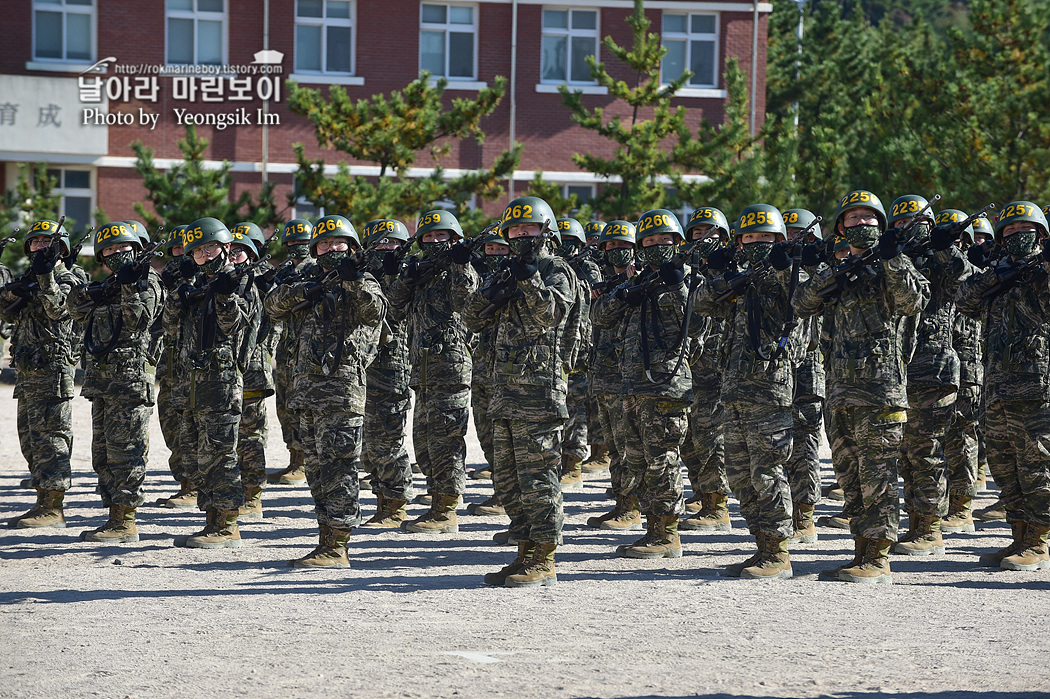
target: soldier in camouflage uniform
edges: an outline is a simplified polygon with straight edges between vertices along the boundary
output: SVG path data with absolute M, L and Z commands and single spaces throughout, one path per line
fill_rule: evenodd
M 855 558 L 844 566 L 823 572 L 822 576 L 849 582 L 892 583 L 888 554 L 897 536 L 899 517 L 896 464 L 907 415 L 906 318 L 918 315 L 930 298 L 929 284 L 902 252 L 905 242 L 891 229 L 886 231 L 886 211 L 876 195 L 859 189 L 843 197 L 834 215 L 832 229 L 849 241 L 851 254 L 868 262 L 849 277 L 831 268 L 821 270 L 797 288 L 792 302 L 801 319 L 824 313 L 824 331 L 831 338 L 826 351 L 827 397 L 832 418 L 828 426 L 832 449 L 842 464 L 835 471 L 845 495 L 844 511 L 855 537 Z
M 406 441 L 411 404 L 408 323 L 394 312 L 388 310 L 383 326 L 385 335 L 378 350 L 378 356 L 367 368 L 367 394 L 363 436 L 364 440 L 362 460 L 364 469 L 371 476 L 371 486 L 377 497 L 377 513 L 361 526 L 373 528 L 397 529 L 407 520 L 406 505 L 412 481 L 412 472 Z M 369 256 L 369 269 L 374 271 L 385 294 L 393 282 L 393 278 L 382 274 L 382 260 L 387 253 L 400 247 L 411 239 L 404 222 L 392 219 L 380 219 L 369 222 L 364 229 L 364 244 Z
M 1048 231 L 1046 216 L 1032 202 L 1018 201 L 1004 206 L 995 227 L 996 240 L 1008 256 L 996 266 L 975 273 L 959 287 L 957 300 L 959 312 L 984 322 L 987 335 L 985 388 L 987 443 L 990 470 L 1000 491 L 1013 540 L 1007 547 L 980 557 L 981 565 L 1012 570 L 1049 569 L 1048 536 L 1050 532 L 1050 458 L 1046 446 L 1050 441 L 1050 309 L 1050 249 L 1045 241 Z M 1023 264 L 1027 272 L 1014 275 Z
M 426 479 L 432 506 L 427 513 L 402 525 L 406 531 L 421 533 L 458 533 L 456 507 L 465 488 L 466 431 L 468 427 L 472 365 L 468 346 L 469 334 L 459 317 L 469 295 L 479 285 L 477 275 L 472 266 L 451 264 L 448 252 L 455 241 L 463 239 L 463 232 L 454 215 L 445 210 L 434 210 L 423 215 L 417 224 L 415 237 L 423 251 L 422 261 L 412 256 L 402 269 L 400 260 L 388 253 L 385 271 L 389 276 L 398 275 L 390 285 L 388 298 L 395 312 L 407 317 L 412 370 L 410 382 L 416 398 L 413 420 L 413 444 L 417 461 Z
M 244 365 L 242 410 L 238 428 L 237 454 L 245 502 L 239 509 L 239 521 L 258 521 L 263 519 L 262 492 L 266 483 L 266 464 L 267 420 L 266 399 L 275 393 L 272 365 L 276 342 L 272 321 L 259 303 L 254 310 L 254 317 L 250 320 L 247 337 L 243 340 L 239 360 Z M 267 241 L 261 229 L 254 222 L 241 222 L 232 229 L 231 260 L 239 271 L 258 261 L 266 252 Z M 268 292 L 277 271 L 271 268 L 270 272 L 250 275 L 260 300 Z
M 104 281 L 74 287 L 68 295 L 67 303 L 70 314 L 85 327 L 86 373 L 82 395 L 92 403 L 92 467 L 98 475 L 99 492 L 109 512 L 109 519 L 99 528 L 81 533 L 81 540 L 109 543 L 134 542 L 139 540 L 135 519 L 137 509 L 142 503 L 149 442 L 149 422 L 155 400 L 155 368 L 149 355 L 153 320 L 161 313 L 164 295 L 159 275 L 152 270 L 149 258 L 136 262 L 137 256 L 144 249 L 141 240 L 125 222 L 115 222 L 96 230 L 94 244 L 95 260 L 112 274 Z
M 582 225 L 574 218 L 558 219 L 560 243 L 556 253 L 568 262 L 580 281 L 586 285 L 585 306 L 582 310 L 583 326 L 581 330 L 585 342 L 578 355 L 578 364 L 571 369 L 568 384 L 567 408 L 569 412 L 569 418 L 563 430 L 561 484 L 563 490 L 582 488 L 582 462 L 588 455 L 588 434 L 589 418 L 587 412 L 588 395 L 587 368 L 586 363 L 589 358 L 592 330 L 589 318 L 590 290 L 593 285 L 602 281 L 602 275 L 599 266 L 590 257 L 586 243 L 586 235 Z
M 681 453 L 694 496 L 685 501 L 686 511 L 693 514 L 679 523 L 680 529 L 702 531 L 730 531 L 731 525 L 727 504 L 730 491 L 726 473 L 722 423 L 724 411 L 720 398 L 722 371 L 719 360 L 726 324 L 724 316 L 710 318 L 710 328 L 705 341 L 694 345 L 690 360 L 693 394 L 693 402 L 689 411 L 689 429 L 682 446 Z M 692 211 L 686 226 L 686 237 L 695 247 L 699 261 L 706 266 L 709 255 L 729 240 L 729 225 L 724 214 L 719 209 L 703 206 Z
M 779 210 L 767 204 L 753 204 L 743 209 L 737 222 L 736 237 L 746 269 L 728 271 L 701 289 L 696 299 L 697 311 L 708 316 L 723 315 L 726 319 L 721 362 L 723 369 L 720 398 L 725 410 L 723 426 L 727 478 L 740 503 L 740 510 L 757 542 L 757 552 L 745 561 L 726 567 L 726 576 L 759 579 L 789 578 L 793 575 L 787 545 L 794 532 L 791 488 L 785 467 L 792 454 L 794 373 L 802 345 L 802 327 L 794 322 L 790 295 L 803 272 L 792 261 L 792 244 L 785 241 L 786 229 Z M 709 267 L 725 271 L 731 257 L 721 249 L 709 257 Z M 732 293 L 727 284 L 740 274 L 750 275 L 754 280 Z
M 817 541 L 817 533 L 814 521 L 814 509 L 821 496 L 819 450 L 821 438 L 826 376 L 820 350 L 821 316 L 814 316 L 802 322 L 804 356 L 795 370 L 794 380 L 792 456 L 785 465 L 791 487 L 793 506 L 794 532 L 791 538 L 792 542 L 813 543 Z M 805 209 L 790 209 L 783 212 L 789 241 L 796 241 L 799 234 L 814 222 L 815 214 Z M 798 241 L 807 246 L 824 242 L 823 233 L 818 222 L 808 231 L 806 240 Z M 810 274 L 817 270 L 810 268 L 805 271 Z
M 548 203 L 536 197 L 523 197 L 509 202 L 499 225 L 514 255 L 501 274 L 499 290 L 505 304 L 494 304 L 482 293 L 471 293 L 463 318 L 475 333 L 494 327 L 494 370 L 489 412 L 493 422 L 493 483 L 497 496 L 511 519 L 511 536 L 518 541 L 518 555 L 509 565 L 484 577 L 485 584 L 513 587 L 531 587 L 557 584 L 554 553 L 562 541 L 563 510 L 560 484 L 561 432 L 568 415 L 566 404 L 568 371 L 579 348 L 579 326 L 582 310 L 576 304 L 582 288 L 568 263 L 551 253 L 549 241 L 557 232 L 557 221 Z
M 976 494 L 976 482 L 978 470 L 979 418 L 981 411 L 981 391 L 984 379 L 982 323 L 957 312 L 953 322 L 952 345 L 960 360 L 960 381 L 958 393 L 944 443 L 948 501 L 947 515 L 941 522 L 942 533 L 975 532 L 975 527 L 972 515 L 972 501 Z M 990 224 L 983 217 L 963 230 L 959 245 L 965 253 L 973 244 L 974 225 L 984 224 L 991 233 Z M 937 214 L 937 224 L 962 221 L 968 216 L 960 210 L 948 209 Z
M 593 322 L 593 340 L 588 381 L 590 394 L 596 405 L 601 431 L 609 460 L 609 472 L 615 505 L 608 513 L 587 519 L 588 526 L 607 530 L 626 531 L 640 530 L 642 526 L 640 509 L 637 494 L 624 489 L 624 445 L 618 441 L 624 432 L 618 424 L 623 418 L 622 399 L 620 393 L 622 383 L 621 370 L 621 332 L 619 326 L 602 327 Z M 635 224 L 622 220 L 608 222 L 601 234 L 598 247 L 612 274 L 607 275 L 605 293 L 636 274 Z M 592 306 L 599 295 L 599 289 L 591 288 Z
M 26 513 L 9 521 L 9 527 L 25 528 L 66 527 L 63 509 L 64 494 L 71 486 L 70 450 L 72 445 L 71 402 L 74 393 L 75 345 L 80 345 L 65 301 L 71 288 L 83 282 L 72 269 L 60 264 L 60 256 L 69 254 L 70 242 L 55 220 L 41 220 L 33 223 L 23 242 L 24 252 L 32 260 L 25 274 L 6 285 L 0 293 L 0 321 L 15 324 L 12 339 L 12 363 L 16 370 L 14 397 L 17 401 L 17 423 L 23 454 L 29 465 L 33 487 L 37 490 L 37 504 Z
M 279 471 L 268 474 L 267 482 L 288 485 L 306 482 L 304 457 L 299 432 L 300 416 L 288 407 L 294 364 L 292 349 L 296 346 L 298 330 L 292 318 L 292 325 L 274 321 L 274 333 L 277 339 L 275 353 L 275 370 L 274 374 L 277 416 L 281 426 L 283 439 L 289 451 L 289 465 Z M 298 218 L 287 222 L 282 230 L 280 243 L 286 248 L 288 257 L 279 269 L 274 283 L 283 283 L 300 277 L 314 265 L 309 254 L 313 225 L 304 219 Z
M 489 325 L 476 334 L 477 344 L 472 354 L 471 408 L 477 436 L 488 465 L 489 474 L 495 459 L 493 451 L 493 420 L 489 412 L 493 383 L 494 360 L 493 343 L 495 336 L 495 325 Z M 492 281 L 492 276 L 510 252 L 509 246 L 497 229 L 486 236 L 482 242 L 484 257 L 471 260 L 481 279 L 481 287 Z M 474 515 L 506 515 L 506 510 L 499 502 L 494 491 L 493 496 L 480 503 L 471 503 L 466 510 Z
M 304 557 L 290 562 L 293 567 L 324 568 L 348 568 L 347 544 L 353 527 L 360 523 L 358 470 L 360 465 L 366 396 L 366 367 L 375 359 L 387 304 L 378 282 L 366 270 L 366 261 L 355 253 L 362 248 L 356 230 L 344 216 L 325 216 L 314 225 L 310 248 L 324 274 L 316 280 L 277 285 L 266 298 L 265 305 L 272 318 L 297 328 L 293 353 L 295 360 L 290 407 L 301 415 L 300 432 L 305 455 L 307 476 L 314 502 L 320 531 L 318 547 Z
M 613 292 L 600 295 L 592 304 L 592 322 L 599 327 L 618 330 L 621 387 L 620 392 L 623 416 L 613 428 L 619 432 L 617 442 L 623 446 L 624 469 L 622 491 L 636 496 L 647 519 L 647 533 L 634 543 L 618 547 L 617 554 L 631 558 L 676 558 L 682 555 L 677 519 L 684 509 L 679 450 L 688 426 L 686 412 L 692 402 L 692 382 L 688 363 L 678 361 L 683 352 L 687 357 L 691 338 L 682 336 L 689 290 L 685 283 L 685 269 L 670 262 L 679 244 L 685 242 L 680 223 L 671 212 L 659 208 L 643 214 L 637 227 L 636 253 L 647 269 Z M 698 317 L 690 329 L 705 328 Z
M 601 474 L 609 469 L 611 461 L 610 453 L 605 441 L 605 437 L 601 424 L 597 402 L 588 384 L 587 404 L 586 408 L 587 418 L 587 433 L 589 445 L 589 455 L 582 465 L 582 474 Z M 605 278 L 612 270 L 600 248 L 600 239 L 606 225 L 603 221 L 592 220 L 583 225 L 588 247 L 593 250 L 591 259 L 598 266 L 601 279 Z M 593 356 L 593 344 L 598 332 L 592 325 L 592 336 L 586 340 L 589 347 L 587 361 Z M 588 372 L 588 383 L 590 379 L 590 372 Z
M 164 308 L 165 335 L 182 337 L 175 360 L 175 375 L 187 377 L 185 381 L 173 386 L 172 403 L 181 412 L 180 439 L 184 468 L 198 488 L 198 508 L 207 514 L 206 526 L 193 536 L 176 538 L 175 545 L 193 548 L 239 548 L 242 544 L 237 521 L 239 508 L 244 504 L 244 492 L 237 461 L 238 428 L 243 398 L 242 368 L 238 362 L 244 334 L 249 331 L 259 300 L 249 275 L 239 276 L 230 260 L 232 236 L 224 224 L 208 216 L 189 224 L 183 233 L 184 251 L 199 265 L 201 274 L 195 285 L 183 284 L 169 297 Z
M 971 272 L 972 267 L 961 250 L 950 241 L 943 241 L 944 247 L 923 245 L 929 242 L 934 221 L 931 213 L 913 227 L 913 241 L 904 251 L 930 283 L 931 298 L 916 321 L 917 329 L 913 354 L 908 366 L 908 391 L 909 418 L 905 428 L 898 468 L 904 484 L 904 507 L 909 515 L 909 530 L 894 547 L 894 553 L 914 556 L 944 553 L 941 531 L 941 519 L 947 515 L 947 488 L 944 440 L 953 413 L 959 386 L 959 358 L 952 345 L 955 310 L 955 295 L 960 281 Z M 917 195 L 906 195 L 895 200 L 891 208 L 889 226 L 899 228 L 908 223 L 910 217 L 927 205 L 926 199 Z
M 173 385 L 185 379 L 175 374 L 175 361 L 182 338 L 178 336 L 168 336 L 164 334 L 163 315 L 161 311 L 154 324 L 155 329 L 158 325 L 162 339 L 160 356 L 157 366 L 157 411 L 162 434 L 169 451 L 168 466 L 171 473 L 180 486 L 179 490 L 174 496 L 158 498 L 156 505 L 172 509 L 192 509 L 196 507 L 197 489 L 190 479 L 190 475 L 185 471 L 180 446 L 179 430 L 181 422 L 181 412 L 173 408 L 172 401 Z M 160 276 L 166 295 L 173 293 L 181 284 L 192 281 L 197 273 L 197 265 L 191 258 L 183 254 L 183 232 L 187 226 L 179 225 L 171 229 L 165 242 L 165 252 L 172 257 L 162 269 Z

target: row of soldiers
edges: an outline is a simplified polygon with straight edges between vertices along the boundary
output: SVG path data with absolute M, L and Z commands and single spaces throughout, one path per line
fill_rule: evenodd
M 825 574 L 853 582 L 891 582 L 888 553 L 943 553 L 942 529 L 971 530 L 981 414 L 986 413 L 989 459 L 1014 536 L 1011 545 L 981 561 L 1006 568 L 1049 568 L 1046 546 L 1050 507 L 1046 497 L 1047 461 L 1036 458 L 1046 407 L 1046 278 L 1039 243 L 1048 234 L 1044 213 L 1026 201 L 1005 206 L 996 224 L 949 209 L 933 215 L 925 198 L 898 197 L 888 214 L 875 194 L 858 190 L 842 198 L 827 237 L 811 212 L 757 204 L 745 208 L 732 226 L 715 207 L 698 207 L 683 227 L 669 210 L 650 210 L 635 223 L 558 220 L 544 200 L 526 196 L 510 203 L 496 226 L 469 239 L 448 211 L 427 212 L 410 238 L 405 224 L 388 218 L 367 223 L 362 240 L 345 216 L 290 221 L 280 232 L 288 261 L 269 266 L 268 241 L 257 226 L 203 219 L 171 231 L 164 246 L 171 259 L 158 275 L 151 263 L 157 247 L 133 221 L 110 224 L 95 232 L 95 256 L 110 276 L 88 283 L 56 221 L 36 222 L 24 241 L 31 268 L 0 291 L 0 318 L 16 323 L 11 352 L 18 372 L 19 432 L 39 501 L 14 527 L 64 526 L 61 498 L 69 487 L 71 369 L 83 354 L 93 421 L 92 461 L 110 518 L 86 540 L 135 542 L 146 460 L 148 417 L 156 401 L 179 492 L 161 504 L 205 511 L 206 527 L 175 544 L 201 548 L 240 547 L 238 520 L 262 518 L 266 431 L 265 398 L 274 393 L 291 463 L 270 482 L 309 482 L 320 530 L 318 547 L 292 565 L 345 568 L 351 529 L 358 525 L 426 533 L 458 532 L 457 508 L 465 488 L 465 436 L 471 407 L 493 481 L 494 497 L 474 511 L 507 514 L 511 526 L 495 538 L 519 546 L 516 559 L 484 582 L 514 587 L 555 584 L 554 552 L 561 543 L 563 489 L 579 485 L 584 472 L 610 471 L 615 507 L 587 524 L 611 530 L 647 530 L 617 553 L 632 558 L 680 557 L 679 529 L 728 530 L 728 493 L 735 495 L 758 550 L 725 573 L 744 578 L 791 577 L 789 544 L 816 540 L 813 511 L 820 496 L 818 448 L 822 421 L 827 425 L 836 477 L 846 499 L 840 521 L 854 532 L 855 559 Z M 413 475 L 404 437 L 414 393 L 413 442 L 431 508 L 413 521 L 405 513 Z M 376 515 L 361 523 L 358 469 L 364 468 L 379 502 Z M 910 531 L 898 540 L 897 470 L 903 477 Z M 683 501 L 682 461 L 693 486 L 691 503 Z M 982 392 L 985 349 L 990 387 Z

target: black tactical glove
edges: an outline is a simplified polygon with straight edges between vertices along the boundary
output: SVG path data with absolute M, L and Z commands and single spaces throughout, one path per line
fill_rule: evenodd
M 940 224 L 933 228 L 930 235 L 930 244 L 933 249 L 937 251 L 945 250 L 952 246 L 958 239 L 960 230 L 953 230 L 955 227 L 950 224 Z
M 454 263 L 462 265 L 466 264 L 470 261 L 472 253 L 471 249 L 463 243 L 457 243 L 450 248 L 449 253 L 450 258 Z
M 878 249 L 877 252 L 881 259 L 888 260 L 895 258 L 903 251 L 906 243 L 900 237 L 895 228 L 888 228 L 882 235 L 877 244 Z
M 383 258 L 383 273 L 388 276 L 397 274 L 400 270 L 402 265 L 402 259 L 397 256 L 394 251 L 388 251 Z
M 641 285 L 630 287 L 623 287 L 617 291 L 616 296 L 620 301 L 630 306 L 635 307 L 639 306 L 642 302 L 645 295 Z
M 321 297 L 324 292 L 324 287 L 322 284 L 314 282 L 305 282 L 300 292 L 304 301 L 315 302 Z
M 266 271 L 256 277 L 256 283 L 261 289 L 264 285 L 266 289 L 272 288 L 277 276 L 278 268 L 268 264 Z
M 967 257 L 971 264 L 981 269 L 987 268 L 991 262 L 993 245 L 992 241 L 987 241 L 979 245 L 975 245 L 970 247 L 967 252 Z
M 239 279 L 235 277 L 233 273 L 227 271 L 223 271 L 216 274 L 209 283 L 210 288 L 218 295 L 228 295 L 234 292 L 237 288 L 239 283 Z
M 59 248 L 50 246 L 36 252 L 31 267 L 32 274 L 35 276 L 47 275 L 54 269 L 59 258 Z
M 1040 251 L 1040 255 L 1044 262 L 1050 262 L 1050 245 L 1048 245 L 1046 239 L 1044 239 L 1042 248 Z
M 806 267 L 813 267 L 819 265 L 827 260 L 827 249 L 825 243 L 812 243 L 803 247 L 801 258 L 801 264 Z
M 728 246 L 721 246 L 712 251 L 708 257 L 707 263 L 709 269 L 719 272 L 725 271 L 730 265 L 733 258 L 733 250 Z
M 769 254 L 769 260 L 772 267 L 777 271 L 781 271 L 791 267 L 793 261 L 791 254 L 791 250 L 794 244 L 790 242 L 779 242 L 774 245 Z
M 189 297 L 198 290 L 192 285 L 184 283 L 178 287 L 175 293 L 178 302 L 183 311 L 189 310 L 193 304 L 192 304 Z
M 170 265 L 166 265 L 161 273 L 161 280 L 164 287 L 169 290 L 175 288 L 182 278 L 181 274 Z
M 353 257 L 346 257 L 340 261 L 336 268 L 336 270 L 341 280 L 349 282 L 356 281 L 363 277 L 363 272 Z
M 136 284 L 142 279 L 142 270 L 138 264 L 130 263 L 124 265 L 116 274 L 116 281 L 119 285 L 126 286 Z M 141 267 L 147 268 L 148 262 Z
M 511 274 L 516 280 L 521 281 L 527 280 L 537 273 L 538 269 L 538 259 L 534 253 L 531 252 L 526 254 L 517 256 L 511 260 L 510 267 Z
M 662 282 L 669 286 L 673 287 L 679 285 L 684 281 L 685 275 L 684 269 L 673 262 L 668 261 L 661 264 L 659 271 L 659 276 Z
M 98 306 L 107 304 L 113 296 L 113 287 L 107 288 L 100 283 L 96 282 L 88 285 L 84 291 L 87 296 L 94 305 Z
M 419 269 L 419 259 L 413 256 L 410 260 L 401 267 L 401 277 L 404 283 L 409 286 L 418 286 L 420 274 Z
M 182 279 L 190 279 L 198 273 L 199 267 L 192 257 L 193 256 L 185 255 L 180 258 L 179 265 L 179 273 Z

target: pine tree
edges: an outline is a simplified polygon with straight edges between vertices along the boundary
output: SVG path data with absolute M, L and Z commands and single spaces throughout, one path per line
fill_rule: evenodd
M 577 195 L 572 193 L 567 196 L 562 195 L 561 188 L 559 184 L 549 182 L 543 179 L 542 171 L 536 171 L 523 196 L 534 196 L 545 200 L 551 207 L 555 215 L 560 218 L 572 217 L 583 223 L 589 222 L 594 212 L 590 202 L 581 204 Z

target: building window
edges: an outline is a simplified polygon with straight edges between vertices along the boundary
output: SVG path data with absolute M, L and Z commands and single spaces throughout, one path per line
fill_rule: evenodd
M 332 0 L 296 0 L 295 50 L 295 72 L 353 75 L 353 49 L 354 7 L 352 2 Z
M 477 21 L 477 8 L 470 5 L 421 3 L 420 70 L 429 72 L 436 77 L 445 77 L 451 80 L 475 80 Z
M 223 65 L 225 61 L 226 26 L 225 0 L 166 0 L 166 63 L 176 65 Z
M 687 70 L 693 73 L 686 85 L 695 88 L 717 88 L 717 76 L 716 65 L 718 53 L 718 14 L 677 14 L 665 12 L 662 17 L 662 44 L 668 50 L 662 61 L 662 80 L 665 84 L 677 79 Z
M 598 41 L 598 14 L 596 10 L 565 9 L 553 9 L 543 8 L 543 29 L 541 59 L 541 82 L 595 84 L 585 58 L 597 55 Z
M 77 234 L 81 234 L 91 225 L 94 195 L 91 185 L 91 170 L 60 168 L 49 168 L 47 172 L 48 178 L 54 178 L 58 185 L 51 192 L 60 197 L 58 216 L 65 216 L 67 220 L 63 227 L 66 231 Z
M 95 54 L 95 9 L 93 0 L 33 0 L 33 53 L 34 59 L 72 62 L 77 61 L 93 62 Z

